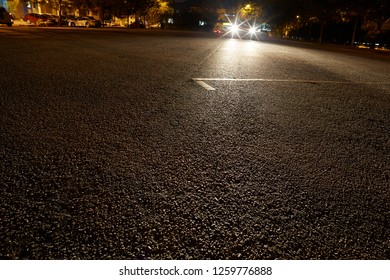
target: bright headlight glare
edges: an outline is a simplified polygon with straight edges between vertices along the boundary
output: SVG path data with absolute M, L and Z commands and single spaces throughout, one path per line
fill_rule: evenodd
M 256 32 L 256 28 L 252 27 L 253 28 L 249 28 L 251 29 L 249 30 L 251 34 L 255 34 Z
M 233 25 L 231 28 L 231 31 L 234 33 L 238 32 L 238 26 L 237 25 Z

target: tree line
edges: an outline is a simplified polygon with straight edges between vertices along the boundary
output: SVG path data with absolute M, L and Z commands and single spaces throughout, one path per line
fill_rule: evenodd
M 321 42 L 329 40 L 349 41 L 352 45 L 357 39 L 374 40 L 384 36 L 386 32 L 383 28 L 386 21 L 390 20 L 390 0 L 297 0 L 293 1 L 275 0 L 269 0 L 265 1 L 256 1 L 266 3 L 265 16 L 272 25 L 281 32 L 288 33 L 306 39 L 316 39 Z
M 121 18 L 128 17 L 131 15 L 137 15 L 146 19 L 157 22 L 165 20 L 167 16 L 173 15 L 173 0 L 20 0 L 26 4 L 30 4 L 33 7 L 43 3 L 43 4 L 47 5 L 57 11 L 59 16 L 66 15 L 66 11 L 65 7 L 70 7 L 82 10 L 93 10 L 98 9 L 100 14 L 100 19 L 111 19 L 113 16 Z
M 323 42 L 328 41 L 342 41 L 352 43 L 356 40 L 379 40 L 389 43 L 389 32 L 384 29 L 385 24 L 390 18 L 390 0 L 261 0 L 222 0 L 218 1 L 200 0 L 189 0 L 179 3 L 169 0 L 21 0 L 33 2 L 45 1 L 61 12 L 62 7 L 70 5 L 77 8 L 88 9 L 99 8 L 101 18 L 124 17 L 134 14 L 151 22 L 164 22 L 170 16 L 178 28 L 184 28 L 197 29 L 201 28 L 211 30 L 216 23 L 222 20 L 225 14 L 237 14 L 244 18 L 253 17 L 257 18 L 257 22 L 266 22 L 271 26 L 275 36 L 287 36 Z
M 390 31 L 384 29 L 385 23 L 390 20 L 390 0 L 271 0 L 250 0 L 246 1 L 234 0 L 217 1 L 199 0 L 188 0 L 182 4 L 182 9 L 177 9 L 175 14 L 176 20 L 187 25 L 194 26 L 200 21 L 211 23 L 209 27 L 219 21 L 223 20 L 224 14 L 235 14 L 244 19 L 256 18 L 256 22 L 269 24 L 275 36 L 285 36 L 322 42 L 348 43 L 352 45 L 355 41 L 380 42 L 390 44 Z

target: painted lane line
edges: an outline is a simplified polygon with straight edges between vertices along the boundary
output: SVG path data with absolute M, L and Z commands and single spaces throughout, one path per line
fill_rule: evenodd
M 250 78 L 246 78 L 242 79 L 238 78 L 193 78 L 193 80 L 199 83 L 199 82 L 208 81 L 239 81 L 237 82 L 244 81 L 251 81 L 272 82 L 280 82 L 301 83 L 316 83 L 321 84 L 319 83 L 330 84 L 364 84 L 385 85 L 390 84 L 390 82 L 385 82 L 363 81 L 342 81 L 320 80 L 310 80 L 288 79 L 268 79 Z
M 213 91 L 216 89 L 212 87 L 206 83 L 201 80 L 193 80 L 195 81 L 201 86 L 207 90 Z

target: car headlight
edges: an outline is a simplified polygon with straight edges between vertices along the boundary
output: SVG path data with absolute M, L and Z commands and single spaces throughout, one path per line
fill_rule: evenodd
M 250 34 L 255 34 L 257 30 L 255 29 L 257 28 L 251 27 L 249 31 Z
M 237 33 L 239 30 L 238 26 L 236 24 L 231 27 L 231 32 L 233 33 Z

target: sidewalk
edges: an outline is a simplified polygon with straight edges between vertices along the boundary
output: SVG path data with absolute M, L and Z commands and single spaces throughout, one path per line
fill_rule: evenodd
M 29 24 L 21 19 L 14 19 L 14 23 L 13 26 L 32 26 L 35 24 Z

